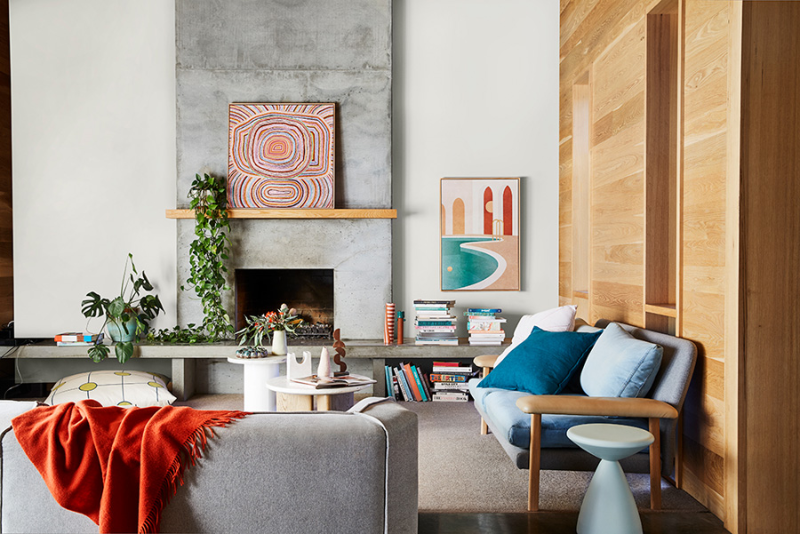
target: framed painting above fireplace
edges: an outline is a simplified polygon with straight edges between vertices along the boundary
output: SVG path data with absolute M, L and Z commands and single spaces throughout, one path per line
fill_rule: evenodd
M 442 291 L 520 291 L 519 178 L 442 178 L 440 182 L 440 278 Z
M 335 103 L 286 104 L 258 103 L 231 103 L 229 107 L 228 197 L 230 208 L 334 208 L 335 148 Z

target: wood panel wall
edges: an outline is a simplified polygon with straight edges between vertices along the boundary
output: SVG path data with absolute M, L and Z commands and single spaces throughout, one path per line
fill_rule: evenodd
M 13 319 L 13 260 L 12 237 L 12 200 L 11 137 L 11 103 L 10 80 L 9 5 L 8 0 L 0 0 L 0 327 L 6 324 Z
M 573 259 L 577 256 L 573 249 L 571 224 L 581 200 L 574 197 L 573 175 L 576 146 L 573 142 L 573 88 L 589 71 L 592 82 L 592 121 L 590 209 L 590 321 L 605 318 L 642 326 L 658 324 L 696 342 L 700 356 L 684 412 L 683 461 L 680 479 L 683 487 L 722 519 L 726 516 L 725 352 L 726 240 L 727 148 L 730 136 L 739 134 L 728 129 L 728 100 L 731 3 L 717 0 L 683 0 L 675 3 L 656 0 L 571 0 L 562 2 L 560 45 L 560 177 L 561 191 L 560 302 L 575 303 L 572 284 Z M 665 277 L 674 286 L 662 292 L 671 303 L 645 302 L 646 283 L 659 278 L 646 270 L 647 168 L 648 15 L 677 11 L 679 57 L 676 71 L 665 74 L 665 79 L 677 80 L 678 99 L 666 112 L 681 114 L 675 123 L 681 131 L 669 130 L 662 137 L 676 136 L 680 143 L 676 152 L 680 169 L 669 168 L 677 174 L 670 213 L 679 213 L 680 220 L 668 239 L 683 239 L 666 250 Z M 669 316 L 662 310 L 664 321 L 652 320 L 644 304 L 678 304 Z

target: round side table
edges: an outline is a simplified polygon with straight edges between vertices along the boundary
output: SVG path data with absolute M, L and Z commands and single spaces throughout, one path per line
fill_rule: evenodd
M 279 376 L 280 372 L 280 365 L 286 361 L 286 356 L 271 356 L 264 358 L 247 358 L 229 357 L 227 362 L 243 365 L 244 383 L 244 411 L 253 411 L 258 412 L 267 411 L 272 412 L 276 411 L 276 394 L 264 387 L 264 383 L 271 378 Z
M 654 441 L 653 435 L 648 431 L 630 426 L 598 423 L 574 426 L 567 431 L 568 438 L 583 449 L 601 460 L 593 476 L 583 500 L 578 519 L 577 534 L 642 534 L 642 525 L 633 496 L 622 469 L 618 461 L 634 454 L 648 446 Z
M 278 410 L 283 412 L 298 411 L 313 411 L 315 398 L 317 411 L 327 411 L 334 410 L 345 411 L 354 405 L 354 393 L 372 384 L 342 387 L 326 388 L 317 389 L 311 386 L 290 381 L 286 376 L 281 375 L 266 381 L 266 388 L 278 394 L 277 404 Z

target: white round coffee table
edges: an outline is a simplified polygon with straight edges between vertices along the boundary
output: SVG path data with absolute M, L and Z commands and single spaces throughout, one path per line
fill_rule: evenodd
M 312 411 L 315 398 L 317 411 L 324 411 L 337 410 L 344 411 L 352 407 L 354 400 L 354 393 L 371 385 L 369 384 L 353 386 L 317 389 L 311 386 L 290 381 L 285 375 L 266 380 L 266 388 L 278 394 L 277 401 L 277 411 Z
M 618 461 L 638 452 L 651 444 L 654 440 L 653 434 L 645 430 L 623 425 L 596 423 L 575 426 L 567 430 L 567 436 L 580 447 L 601 460 L 594 474 L 583 500 L 578 519 L 577 534 L 642 534 L 642 525 L 633 496 L 622 469 Z
M 280 365 L 286 361 L 286 356 L 270 356 L 263 358 L 249 358 L 229 357 L 227 362 L 243 365 L 244 383 L 244 410 L 258 412 L 265 411 L 276 412 L 276 394 L 264 387 L 265 381 L 280 374 Z

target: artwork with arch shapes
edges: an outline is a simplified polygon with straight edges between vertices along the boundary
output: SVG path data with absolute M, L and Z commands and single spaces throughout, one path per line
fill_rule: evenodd
M 442 291 L 520 291 L 520 244 L 519 237 L 520 179 L 516 178 L 442 178 L 440 182 L 440 278 Z

